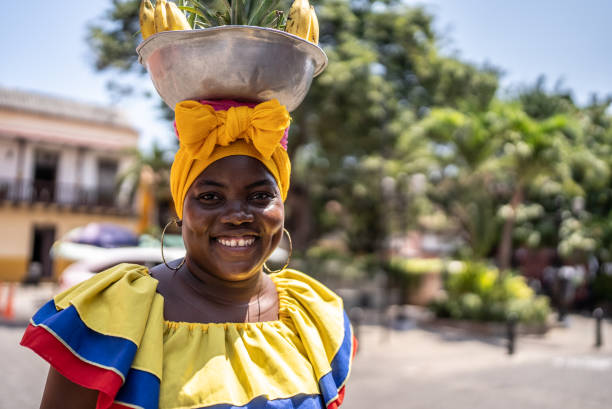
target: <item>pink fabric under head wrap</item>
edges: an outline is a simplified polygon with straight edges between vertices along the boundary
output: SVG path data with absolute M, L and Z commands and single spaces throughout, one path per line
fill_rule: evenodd
M 249 102 L 244 102 L 226 99 L 221 100 L 199 100 L 198 102 L 205 105 L 209 105 L 216 111 L 226 111 L 232 107 L 247 106 L 251 108 L 255 107 L 259 103 Z M 285 131 L 280 143 L 286 152 L 288 144 L 288 136 L 289 126 Z M 176 126 L 176 121 L 172 124 L 174 125 L 175 135 L 180 139 Z

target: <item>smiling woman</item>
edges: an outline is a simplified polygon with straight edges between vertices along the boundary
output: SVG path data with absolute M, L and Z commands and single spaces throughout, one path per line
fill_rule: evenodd
M 277 246 L 283 233 L 284 207 L 279 190 L 273 177 L 261 163 L 255 159 L 247 156 L 230 156 L 217 161 L 200 174 L 187 193 L 183 209 L 183 236 L 188 253 L 187 264 L 192 268 L 199 266 L 206 271 L 216 271 L 218 276 L 229 281 L 237 281 L 249 278 L 262 269 L 263 264 Z
M 122 263 L 55 297 L 34 316 L 21 342 L 52 364 L 41 408 L 158 408 L 333 409 L 341 405 L 356 343 L 340 298 L 316 280 L 289 268 L 269 275 L 263 272 L 265 263 L 279 243 L 284 233 L 284 203 L 289 185 L 290 165 L 286 150 L 289 115 L 284 106 L 273 100 L 256 105 L 231 101 L 185 101 L 176 105 L 176 127 L 180 145 L 171 170 L 171 189 L 187 252 L 185 258 L 148 269 Z

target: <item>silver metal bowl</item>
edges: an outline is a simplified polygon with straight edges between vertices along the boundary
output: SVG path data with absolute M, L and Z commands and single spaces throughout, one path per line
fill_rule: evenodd
M 191 99 L 231 99 L 258 102 L 275 98 L 290 111 L 296 109 L 306 96 L 313 78 L 322 72 L 327 64 L 327 57 L 320 47 L 301 38 L 283 31 L 268 28 L 248 26 L 221 26 L 198 30 L 170 31 L 155 34 L 143 41 L 137 48 L 140 63 L 145 65 L 159 94 L 172 110 L 179 101 Z

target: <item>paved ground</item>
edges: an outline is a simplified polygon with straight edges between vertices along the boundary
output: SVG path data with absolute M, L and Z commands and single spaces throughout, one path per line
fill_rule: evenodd
M 543 409 L 548 408 L 581 409 L 612 408 L 612 324 L 606 323 L 604 337 L 608 343 L 598 351 L 592 347 L 594 339 L 592 320 L 572 315 L 569 328 L 556 328 L 543 337 L 523 337 L 518 340 L 516 355 L 508 356 L 505 352 L 505 340 L 496 338 L 475 338 L 452 328 L 416 329 L 388 334 L 375 327 L 366 327 L 362 332 L 362 348 L 355 363 L 352 376 L 348 385 L 345 405 L 347 409 L 385 408 L 428 409 L 473 409 L 478 408 L 497 409 Z
M 363 326 L 360 332 L 360 347 L 347 388 L 344 409 L 476 409 L 480 408 L 493 409 L 608 409 L 612 407 L 612 323 L 604 322 L 604 347 L 598 350 L 594 349 L 594 324 L 592 319 L 575 315 L 570 317 L 568 328 L 553 328 L 544 337 L 524 336 L 518 339 L 516 354 L 510 357 L 506 353 L 504 339 L 492 337 L 477 337 L 453 328 L 437 326 L 422 328 L 409 325 L 406 331 L 391 331 L 375 326 Z M 0 316 L 0 367 L 2 378 L 0 385 L 0 409 L 37 408 L 41 397 L 48 366 L 27 349 L 17 346 L 29 317 L 36 308 L 50 298 L 54 290 L 52 286 L 42 287 L 20 287 L 15 293 L 10 322 Z M 0 314 L 5 313 L 8 289 L 0 286 Z
M 544 409 L 548 408 L 581 409 L 609 409 L 612 405 L 612 323 L 605 323 L 604 347 L 598 351 L 593 348 L 593 322 L 586 318 L 572 315 L 569 328 L 556 328 L 543 337 L 523 337 L 518 340 L 517 351 L 513 357 L 505 354 L 504 339 L 471 337 L 456 329 L 437 327 L 433 329 L 413 328 L 409 330 L 389 332 L 379 327 L 367 326 L 361 329 L 361 348 L 356 360 L 347 389 L 347 396 L 343 408 L 350 409 L 444 409 L 499 409 Z M 0 326 L 0 352 L 3 380 L 0 384 L 0 409 L 38 408 L 47 369 L 46 364 L 18 344 L 23 328 L 18 326 Z

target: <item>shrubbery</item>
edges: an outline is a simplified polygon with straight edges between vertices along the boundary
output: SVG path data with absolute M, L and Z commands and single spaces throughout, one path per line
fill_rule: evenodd
M 512 273 L 501 275 L 496 268 L 477 263 L 464 263 L 458 271 L 448 274 L 446 282 L 446 293 L 431 304 L 432 310 L 440 317 L 448 317 L 458 319 L 465 319 L 487 321 L 505 321 L 514 316 L 520 322 L 534 324 L 542 324 L 546 323 L 550 310 L 548 298 L 543 296 L 536 296 L 523 277 Z

